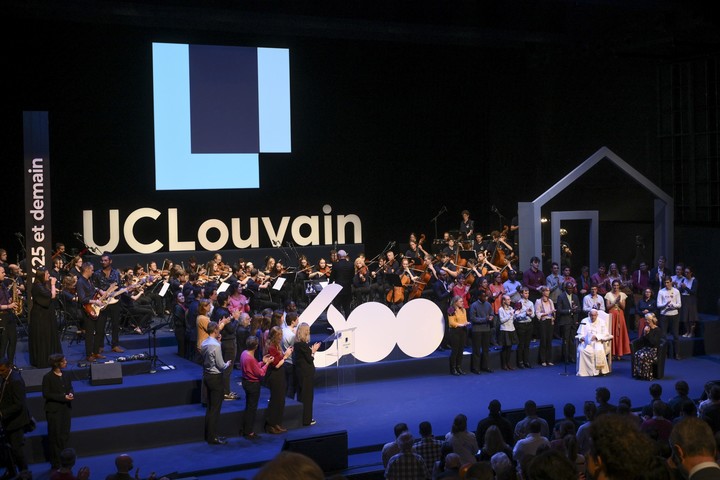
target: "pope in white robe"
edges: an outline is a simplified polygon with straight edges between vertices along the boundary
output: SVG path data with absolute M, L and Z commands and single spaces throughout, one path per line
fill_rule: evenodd
M 577 337 L 579 341 L 578 347 L 577 376 L 595 376 L 609 373 L 609 368 L 605 348 L 603 341 L 612 339 L 612 335 L 608 333 L 607 323 L 598 317 L 598 311 L 593 309 L 589 313 L 589 317 L 581 325 L 578 331 Z

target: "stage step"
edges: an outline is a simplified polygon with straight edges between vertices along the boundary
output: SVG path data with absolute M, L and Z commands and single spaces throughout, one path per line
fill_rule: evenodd
M 188 404 L 148 409 L 90 415 L 73 418 L 69 444 L 73 445 L 79 456 L 89 456 L 134 449 L 144 449 L 203 441 L 205 408 L 198 404 Z M 229 437 L 237 437 L 245 403 L 244 395 L 242 400 L 228 401 L 223 402 L 218 434 Z M 29 463 L 41 463 L 46 461 L 46 448 L 47 422 L 39 421 L 35 431 L 26 435 L 25 452 Z M 302 405 L 287 398 L 283 425 L 289 428 L 299 428 L 302 423 Z M 262 388 L 255 428 L 258 433 L 263 431 L 265 411 L 269 398 L 269 391 Z M 146 387 L 145 395 L 148 400 L 154 396 L 161 396 L 151 387 Z M 105 403 L 107 410 L 112 410 L 116 403 Z

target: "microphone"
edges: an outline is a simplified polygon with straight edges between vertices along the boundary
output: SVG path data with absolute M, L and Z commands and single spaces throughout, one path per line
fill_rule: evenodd
M 80 233 L 76 232 L 72 234 L 76 237 L 81 237 L 82 235 Z
M 443 206 L 442 212 L 440 213 L 444 212 L 447 212 L 448 211 L 446 206 Z
M 14 232 L 16 233 L 14 235 L 19 238 L 23 238 L 23 237 L 22 233 L 18 232 Z

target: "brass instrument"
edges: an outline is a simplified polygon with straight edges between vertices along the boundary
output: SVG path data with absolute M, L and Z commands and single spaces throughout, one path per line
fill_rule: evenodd
M 21 295 L 17 286 L 17 278 L 12 281 L 12 301 L 15 305 L 14 312 L 17 316 L 21 316 L 23 312 L 24 308 L 24 301 L 22 295 Z

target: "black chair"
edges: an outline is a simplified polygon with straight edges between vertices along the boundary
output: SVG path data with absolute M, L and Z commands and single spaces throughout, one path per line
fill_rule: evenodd
M 667 354 L 667 340 L 663 336 L 658 347 L 658 353 L 657 360 L 653 368 L 653 375 L 654 379 L 662 379 L 664 376 L 665 365 Z M 642 339 L 638 338 L 631 342 L 631 371 L 634 378 L 635 376 L 635 353 L 642 348 Z

